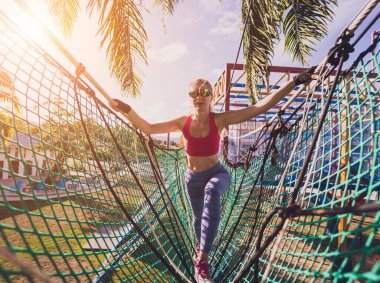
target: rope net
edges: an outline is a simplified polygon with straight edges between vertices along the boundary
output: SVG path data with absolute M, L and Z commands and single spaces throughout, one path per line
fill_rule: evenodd
M 186 157 L 182 149 L 164 149 L 132 127 L 106 105 L 85 79 L 69 71 L 17 28 L 4 14 L 0 14 L 0 93 L 2 101 L 0 115 L 1 144 L 0 151 L 0 281 L 9 282 L 193 282 L 193 261 L 195 238 L 192 229 L 192 214 L 185 192 Z M 252 136 L 252 143 L 240 161 L 224 160 L 232 175 L 232 185 L 222 200 L 222 217 L 219 232 L 210 256 L 213 277 L 216 282 L 380 282 L 380 242 L 379 180 L 380 176 L 379 109 L 379 34 L 373 43 L 350 62 L 344 72 L 338 62 L 346 54 L 340 53 L 337 61 L 330 60 L 325 76 L 306 94 L 302 104 L 292 108 L 294 113 L 286 117 L 283 111 Z M 329 75 L 337 65 L 339 70 L 332 81 Z M 317 87 L 323 95 L 315 97 Z

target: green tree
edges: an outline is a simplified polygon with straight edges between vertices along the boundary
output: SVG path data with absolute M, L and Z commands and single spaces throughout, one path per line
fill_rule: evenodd
M 136 149 L 136 145 L 138 144 L 138 140 L 137 134 L 130 129 L 125 125 L 116 124 L 111 129 L 114 136 L 119 145 L 122 150 L 125 157 L 127 158 L 128 162 L 136 162 L 136 160 L 140 158 L 144 151 Z M 108 134 L 112 142 L 109 147 L 104 150 L 108 155 L 113 157 L 113 161 L 117 164 L 115 170 L 119 170 L 126 167 L 122 159 L 122 155 L 120 154 L 119 150 L 114 143 L 109 133 Z
M 86 137 L 83 128 L 82 124 L 73 111 L 67 111 L 66 103 L 59 98 L 55 98 L 43 103 L 43 107 L 48 109 L 49 113 L 44 118 L 44 122 L 38 127 L 32 127 L 32 133 L 41 137 L 41 141 L 38 146 L 38 150 L 42 152 L 49 152 L 53 153 L 45 179 L 46 184 L 58 183 L 59 175 L 63 175 L 68 168 L 68 159 L 72 158 L 86 162 L 86 160 L 92 159 L 92 154 Z M 98 141 L 106 139 L 104 135 L 105 129 L 91 117 L 87 117 L 84 122 L 91 136 L 92 142 L 94 142 L 96 147 L 99 147 Z
M 271 65 L 271 59 L 273 55 L 274 45 L 278 40 L 282 30 L 285 38 L 285 51 L 293 55 L 294 59 L 304 64 L 312 51 L 316 42 L 327 34 L 327 22 L 332 20 L 333 14 L 332 7 L 337 4 L 337 0 L 242 0 L 242 24 L 249 17 L 243 40 L 243 46 L 248 82 L 252 95 L 253 103 L 258 99 L 257 92 L 254 86 L 259 83 L 264 72 L 262 66 Z M 99 12 L 99 33 L 102 38 L 100 46 L 107 45 L 107 54 L 111 72 L 119 81 L 123 90 L 133 95 L 138 94 L 141 83 L 140 75 L 136 71 L 136 62 L 147 62 L 145 46 L 147 35 L 143 25 L 143 20 L 140 10 L 144 9 L 132 0 L 116 1 L 87 0 L 87 10 L 91 16 L 95 9 Z M 63 30 L 64 34 L 69 35 L 75 23 L 80 6 L 78 0 L 48 0 L 51 12 Z M 155 0 L 154 5 L 161 7 L 164 15 L 174 13 L 175 7 L 182 1 L 176 0 Z
M 69 159 L 78 161 L 73 163 L 74 169 L 80 171 L 88 169 L 92 166 L 92 170 L 98 171 L 97 165 L 94 161 L 94 153 L 99 160 L 108 164 L 107 167 L 121 167 L 114 170 L 119 170 L 125 167 L 118 151 L 108 130 L 100 121 L 93 117 L 87 115 L 84 120 L 84 125 L 90 137 L 90 140 L 94 147 L 95 153 L 92 152 L 81 121 L 75 111 L 68 111 L 66 102 L 59 98 L 55 98 L 43 103 L 43 108 L 49 111 L 42 120 L 45 121 L 38 127 L 31 127 L 33 134 L 38 135 L 41 139 L 37 149 L 41 152 L 48 152 L 53 153 L 49 162 L 49 166 L 45 175 L 45 183 L 48 184 L 58 183 L 60 176 L 66 174 L 69 169 Z M 119 144 L 122 148 L 128 160 L 134 160 L 136 155 L 135 149 L 131 145 L 134 133 L 126 126 L 114 125 L 112 130 Z M 88 165 L 86 169 L 84 164 Z

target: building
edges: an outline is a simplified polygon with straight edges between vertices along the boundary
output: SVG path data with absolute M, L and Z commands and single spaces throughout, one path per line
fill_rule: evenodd
M 17 176 L 38 176 L 39 174 L 38 169 L 47 167 L 47 158 L 51 158 L 51 152 L 42 152 L 38 151 L 39 137 L 32 134 L 27 134 L 16 131 L 13 135 L 12 139 L 7 143 L 5 148 L 1 143 L 0 148 L 0 180 L 6 180 L 12 177 L 12 175 Z

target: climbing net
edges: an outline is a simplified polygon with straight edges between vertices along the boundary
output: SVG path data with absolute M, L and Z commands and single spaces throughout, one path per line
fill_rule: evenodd
M 183 149 L 165 149 L 127 123 L 125 119 L 108 107 L 104 99 L 84 76 L 81 65 L 73 74 L 14 25 L 4 14 L 0 14 L 0 94 L 3 99 L 0 114 L 1 145 L 0 150 L 0 280 L 7 282 L 193 282 L 193 258 L 195 246 L 191 210 L 184 190 L 186 159 Z M 354 50 L 379 17 L 378 13 L 371 22 L 363 24 L 363 31 L 354 37 L 350 26 L 361 24 L 361 20 L 351 24 L 344 30 L 320 67 L 320 79 L 306 92 L 304 101 L 288 113 L 286 106 L 270 121 L 253 134 L 253 142 L 241 160 L 233 161 L 226 156 L 225 163 L 231 173 L 232 185 L 222 200 L 222 216 L 220 229 L 210 256 L 213 278 L 218 282 L 380 282 L 380 202 L 379 198 L 380 158 L 379 35 L 360 52 Z M 323 96 L 315 97 L 316 88 L 322 89 Z M 298 118 L 291 122 L 290 116 Z

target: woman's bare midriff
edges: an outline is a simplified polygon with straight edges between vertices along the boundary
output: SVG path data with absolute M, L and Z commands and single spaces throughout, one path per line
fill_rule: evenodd
M 187 155 L 188 163 L 188 169 L 194 172 L 200 172 L 205 171 L 211 168 L 216 165 L 219 161 L 218 156 L 218 154 L 215 154 L 215 155 L 203 157 L 191 156 Z

